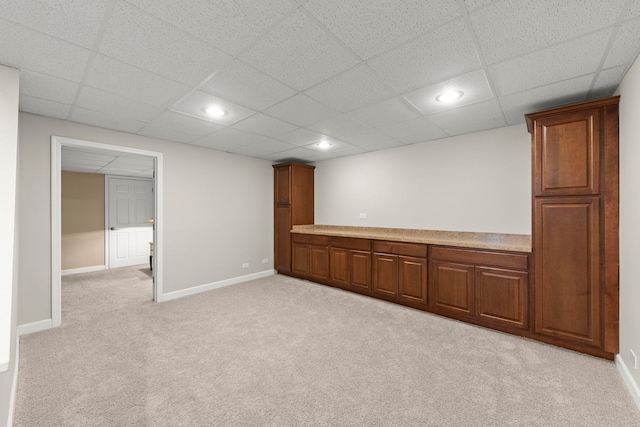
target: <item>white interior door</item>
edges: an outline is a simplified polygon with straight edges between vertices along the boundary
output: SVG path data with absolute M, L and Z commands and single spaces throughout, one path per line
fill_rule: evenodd
M 153 241 L 153 231 L 152 224 L 147 221 L 154 218 L 153 203 L 153 180 L 133 179 L 108 177 L 108 223 L 109 245 L 109 268 L 114 268 L 149 263 L 150 249 L 149 243 Z

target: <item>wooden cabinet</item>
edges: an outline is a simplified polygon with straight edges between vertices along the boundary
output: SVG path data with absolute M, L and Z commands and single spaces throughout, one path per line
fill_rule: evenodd
M 274 267 L 281 273 L 287 273 L 292 271 L 292 248 L 290 231 L 294 225 L 314 224 L 314 167 L 297 163 L 285 163 L 274 166 Z
M 535 279 L 534 283 L 535 305 L 534 332 L 546 338 L 549 342 L 596 354 L 601 351 L 613 356 L 618 350 L 618 96 L 525 115 L 532 138 L 533 174 L 533 246 Z
M 332 285 L 347 289 L 368 293 L 371 289 L 371 272 L 372 268 L 371 257 L 371 241 L 366 239 L 360 239 L 336 237 L 331 237 L 330 260 L 330 282 Z
M 373 293 L 382 296 L 404 302 L 421 305 L 427 305 L 427 245 L 417 244 L 394 242 L 373 241 Z
M 292 234 L 292 273 L 301 277 L 317 280 L 323 282 L 329 278 L 329 238 L 326 236 L 315 236 L 296 234 Z
M 496 327 L 526 329 L 529 323 L 528 296 L 528 256 L 519 254 L 448 248 L 442 247 L 432 247 L 429 286 L 429 295 L 430 307 L 434 312 L 463 320 Z

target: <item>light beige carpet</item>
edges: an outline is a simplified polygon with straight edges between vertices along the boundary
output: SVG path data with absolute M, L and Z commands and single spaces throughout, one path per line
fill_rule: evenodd
M 356 426 L 639 426 L 640 415 L 612 362 L 476 327 L 392 304 L 284 276 L 274 276 L 159 304 L 150 301 L 151 291 L 147 270 L 138 267 L 64 277 L 63 286 L 63 325 L 59 328 L 22 337 L 15 426 Z

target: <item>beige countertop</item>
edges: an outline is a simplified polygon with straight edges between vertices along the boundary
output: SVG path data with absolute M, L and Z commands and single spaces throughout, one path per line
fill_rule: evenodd
M 299 225 L 293 226 L 293 233 L 370 239 L 405 242 L 470 248 L 499 250 L 531 253 L 531 235 L 472 232 L 440 231 L 436 230 L 409 229 L 323 225 L 315 224 L 313 225 Z

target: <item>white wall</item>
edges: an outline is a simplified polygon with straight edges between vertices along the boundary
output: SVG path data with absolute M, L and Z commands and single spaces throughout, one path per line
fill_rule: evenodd
M 640 358 L 640 276 L 635 272 L 640 258 L 640 60 L 637 59 L 626 75 L 618 90 L 620 96 L 620 240 L 620 356 L 628 368 L 636 384 L 640 386 L 640 370 L 634 369 L 630 355 L 630 349 Z
M 315 185 L 315 222 L 320 224 L 446 230 L 531 234 L 531 175 L 530 136 L 524 124 L 354 156 L 320 162 L 316 164 Z M 365 220 L 358 218 L 361 212 L 367 215 Z
M 273 191 L 271 162 L 216 151 L 203 148 L 153 139 L 29 114 L 20 113 L 19 153 L 20 255 L 23 261 L 20 266 L 19 307 L 19 324 L 26 324 L 51 318 L 50 243 L 50 189 L 51 135 L 131 147 L 164 153 L 164 293 L 172 292 L 273 269 Z M 250 262 L 250 269 L 241 269 L 243 262 Z M 261 264 L 262 258 L 269 258 L 270 264 Z
M 17 169 L 18 128 L 19 73 L 17 69 L 0 66 L 0 227 L 0 425 L 6 423 L 12 410 L 10 402 L 11 394 L 17 369 L 15 353 L 16 349 L 18 277 L 17 235 L 18 223 L 16 214 L 17 208 L 16 199 Z

